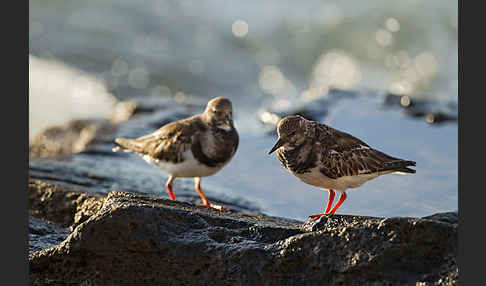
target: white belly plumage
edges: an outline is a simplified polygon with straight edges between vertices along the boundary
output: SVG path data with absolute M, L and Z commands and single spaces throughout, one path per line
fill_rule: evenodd
M 314 168 L 309 172 L 300 174 L 292 173 L 301 180 L 306 183 L 314 186 L 319 187 L 326 189 L 331 189 L 339 191 L 345 191 L 349 188 L 355 188 L 360 186 L 367 181 L 375 178 L 381 174 L 377 173 L 371 174 L 365 174 L 354 176 L 345 176 L 334 179 L 328 177 L 321 173 L 318 168 Z
M 194 157 L 190 149 L 183 153 L 184 161 L 176 164 L 171 162 L 153 159 L 151 156 L 139 154 L 144 160 L 150 164 L 159 168 L 166 173 L 175 177 L 203 177 L 212 175 L 219 171 L 225 165 L 229 162 L 229 160 L 223 164 L 219 165 L 215 167 L 209 167 L 197 161 Z

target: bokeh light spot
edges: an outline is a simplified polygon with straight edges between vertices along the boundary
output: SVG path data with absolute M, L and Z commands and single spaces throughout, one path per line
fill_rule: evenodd
M 435 57 L 432 53 L 426 51 L 416 56 L 414 60 L 414 65 L 417 71 L 418 72 L 422 75 L 427 77 L 432 76 L 437 72 L 437 61 Z
M 265 66 L 260 73 L 259 80 L 260 87 L 265 91 L 271 94 L 274 94 L 278 92 L 283 88 L 284 84 L 284 80 L 285 80 L 283 75 L 277 67 L 272 65 L 268 65 L 270 66 Z
M 241 20 L 237 20 L 233 22 L 232 27 L 232 32 L 234 36 L 239 37 L 245 37 L 248 33 L 248 23 L 245 21 Z
M 402 96 L 400 100 L 400 104 L 405 107 L 411 106 L 410 105 L 411 101 L 409 96 L 408 96 L 404 95 L 406 96 Z
M 388 18 L 385 22 L 385 26 L 388 31 L 393 32 L 398 32 L 400 29 L 400 23 L 394 18 Z
M 138 89 L 143 89 L 147 87 L 149 83 L 149 75 L 148 71 L 144 68 L 136 68 L 132 70 L 131 70 L 128 76 L 128 82 L 131 87 Z
M 162 86 L 158 85 L 152 89 L 151 94 L 152 96 L 159 97 L 157 96 L 165 97 L 169 97 L 172 95 L 171 92 L 170 88 L 166 87 L 168 86 Z
M 347 89 L 354 87 L 360 82 L 362 77 L 358 61 L 343 51 L 337 50 L 330 51 L 321 55 L 313 69 L 313 77 L 310 86 L 313 88 L 320 88 L 324 91 L 331 87 Z
M 186 97 L 185 93 L 184 93 L 180 91 L 179 91 L 175 93 L 174 96 L 174 100 L 178 102 L 180 102 L 184 101 L 185 97 Z

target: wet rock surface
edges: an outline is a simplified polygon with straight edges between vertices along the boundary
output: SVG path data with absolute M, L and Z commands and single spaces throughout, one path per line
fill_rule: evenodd
M 430 124 L 439 124 L 447 122 L 457 122 L 458 118 L 457 113 L 458 106 L 454 103 L 444 104 L 440 104 L 436 101 L 416 99 L 413 99 L 406 95 L 400 95 L 388 93 L 385 97 L 384 102 L 384 106 L 399 107 L 404 111 L 407 116 L 409 116 L 421 119 Z
M 102 200 L 102 207 L 93 207 L 89 217 L 72 229 L 71 233 L 61 244 L 29 254 L 30 282 L 34 285 L 274 285 L 417 285 L 458 285 L 457 248 L 457 221 L 452 214 L 439 214 L 426 218 L 380 218 L 336 215 L 304 223 L 282 218 L 244 214 L 237 211 L 220 211 L 187 203 L 122 192 L 111 192 L 104 198 L 95 197 L 94 201 Z M 47 193 L 48 186 L 56 192 L 67 194 L 71 191 L 40 182 L 31 182 L 30 193 L 37 189 Z M 69 196 L 57 195 L 70 202 Z M 55 200 L 53 195 L 43 201 Z
M 400 108 L 406 115 L 414 118 L 421 119 L 430 124 L 439 124 L 447 122 L 457 122 L 457 105 L 450 103 L 445 105 L 435 101 L 415 99 L 405 95 L 398 95 L 389 93 L 382 95 L 372 91 L 352 91 L 336 89 L 331 89 L 327 96 L 310 100 L 306 102 L 299 102 L 299 104 L 291 104 L 287 107 L 281 108 L 273 106 L 261 109 L 258 114 L 259 121 L 267 128 L 268 132 L 276 134 L 275 128 L 279 120 L 285 116 L 294 115 L 300 115 L 310 120 L 319 121 L 326 117 L 332 107 L 340 100 L 361 97 L 382 97 L 383 107 Z
M 100 129 L 108 130 L 111 126 L 102 120 L 73 120 L 62 126 L 51 127 L 43 131 L 34 138 L 29 149 L 29 158 L 42 157 L 57 157 L 61 158 L 67 155 L 82 152 L 95 138 Z
M 55 224 L 43 220 L 35 217 L 29 216 L 29 248 L 28 246 L 29 253 L 31 253 L 54 246 L 59 244 L 68 236 L 70 232 L 66 229 L 62 228 Z
M 47 128 L 35 136 L 29 144 L 29 158 L 41 157 L 64 158 L 70 155 L 82 152 L 90 145 L 102 142 L 106 140 L 116 132 L 116 125 L 129 119 L 135 111 L 138 104 L 138 100 L 126 100 L 117 103 L 109 119 L 78 119 L 70 121 L 63 125 Z
M 357 92 L 337 89 L 330 89 L 328 96 L 315 99 L 306 102 L 292 103 L 288 107 L 270 106 L 266 108 L 262 108 L 258 113 L 258 118 L 268 131 L 270 133 L 276 134 L 276 125 L 281 118 L 291 115 L 300 115 L 310 120 L 319 121 L 328 114 L 330 108 L 338 101 L 345 98 L 355 98 L 361 95 Z

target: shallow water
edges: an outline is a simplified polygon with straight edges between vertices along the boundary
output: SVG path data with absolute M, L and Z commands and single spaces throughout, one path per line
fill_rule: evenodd
M 436 126 L 430 126 L 423 121 L 409 118 L 394 110 L 383 109 L 383 97 L 374 96 L 340 100 L 334 105 L 329 114 L 320 121 L 343 131 L 353 134 L 375 148 L 397 157 L 417 161 L 416 174 L 408 175 L 385 175 L 366 183 L 359 188 L 348 190 L 348 199 L 337 212 L 348 214 L 379 216 L 422 216 L 436 212 L 457 209 L 457 167 L 457 125 L 453 123 Z M 275 215 L 304 219 L 308 215 L 322 211 L 327 201 L 327 191 L 321 191 L 300 181 L 282 168 L 275 155 L 266 155 L 277 139 L 273 136 L 244 135 L 238 152 L 229 166 L 206 181 L 221 180 L 222 185 L 229 187 L 235 184 L 251 196 L 255 197 L 264 209 Z M 232 183 L 224 179 L 224 175 L 230 177 L 233 173 L 239 175 Z
M 114 104 L 113 98 L 123 99 L 135 96 L 153 96 L 200 104 L 215 96 L 225 95 L 232 100 L 235 108 L 235 124 L 240 134 L 241 142 L 237 153 L 230 164 L 219 173 L 202 181 L 212 195 L 223 194 L 231 201 L 244 198 L 267 214 L 302 219 L 311 214 L 321 211 L 327 201 L 327 192 L 304 184 L 284 170 L 274 155 L 266 155 L 276 140 L 257 119 L 260 108 L 291 107 L 316 98 L 326 97 L 330 87 L 361 91 L 371 89 L 373 96 L 340 99 L 318 120 L 359 137 L 372 146 L 394 156 L 417 161 L 417 173 L 413 175 L 385 175 L 348 192 L 348 200 L 340 207 L 339 213 L 385 216 L 420 216 L 457 209 L 457 124 L 453 122 L 437 125 L 405 116 L 399 109 L 385 108 L 383 94 L 389 92 L 433 100 L 440 105 L 457 102 L 457 1 L 378 1 L 307 1 L 303 3 L 288 1 L 245 2 L 199 1 L 63 1 L 43 1 L 29 1 L 29 54 L 47 61 L 64 63 L 74 71 L 54 65 L 29 63 L 29 120 L 31 136 L 43 127 L 64 122 L 73 118 L 107 117 Z M 122 184 L 106 182 L 106 187 L 164 195 L 160 190 L 164 175 L 135 156 L 122 156 L 122 160 L 134 165 L 116 164 L 121 159 L 114 156 L 101 161 L 108 167 L 116 165 Z M 89 163 L 80 154 L 72 161 L 89 172 Z M 136 127 L 119 130 L 126 136 L 144 135 Z M 191 199 L 194 192 L 182 192 L 181 199 Z M 192 180 L 182 180 L 177 183 L 192 188 Z
M 370 145 L 393 156 L 417 161 L 416 174 L 398 175 L 385 175 L 366 183 L 359 188 L 348 190 L 348 199 L 337 213 L 376 216 L 423 216 L 457 209 L 457 123 L 447 123 L 440 125 L 431 125 L 422 120 L 406 117 L 400 110 L 384 108 L 382 95 L 362 95 L 337 100 L 329 109 L 329 113 L 318 120 L 359 137 Z M 320 212 L 327 201 L 327 192 L 305 184 L 283 169 L 274 154 L 267 154 L 275 142 L 277 136 L 264 130 L 254 113 L 252 119 L 236 116 L 235 125 L 240 135 L 240 143 L 237 153 L 229 164 L 218 173 L 202 179 L 202 186 L 209 199 L 218 201 L 230 207 L 247 211 L 259 211 L 269 215 L 305 220 L 308 215 Z M 105 193 L 109 191 L 126 191 L 168 197 L 163 187 L 167 176 L 134 154 L 111 153 L 111 139 L 103 143 L 91 146 L 85 153 L 81 153 L 68 160 L 60 161 L 45 159 L 35 159 L 30 162 L 31 176 L 54 181 L 66 181 L 79 190 Z M 165 120 L 182 116 L 188 112 L 195 113 L 203 106 L 188 109 L 178 107 L 137 116 L 121 125 L 115 136 L 137 137 L 150 132 Z M 199 198 L 194 190 L 192 179 L 179 178 L 174 185 L 176 197 L 180 200 L 198 202 Z M 256 128 L 239 128 L 241 124 Z

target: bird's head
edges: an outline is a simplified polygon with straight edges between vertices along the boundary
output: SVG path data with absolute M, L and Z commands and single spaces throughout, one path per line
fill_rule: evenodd
M 281 147 L 294 147 L 298 146 L 304 142 L 306 138 L 308 131 L 308 120 L 301 116 L 297 115 L 293 115 L 291 116 L 287 116 L 280 120 L 277 126 L 278 140 L 269 153 L 270 154 Z
M 228 131 L 232 128 L 233 124 L 232 113 L 232 104 L 230 100 L 224 97 L 218 97 L 211 99 L 208 103 L 204 112 L 207 121 L 218 128 Z

